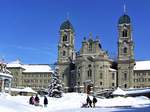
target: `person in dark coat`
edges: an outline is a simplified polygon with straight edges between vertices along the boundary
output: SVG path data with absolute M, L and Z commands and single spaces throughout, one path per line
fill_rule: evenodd
M 36 95 L 36 96 L 34 100 L 35 100 L 35 106 L 38 106 L 40 101 L 40 100 L 37 94 Z
M 44 107 L 47 107 L 48 101 L 47 97 L 45 95 L 44 97 Z
M 94 108 L 97 101 L 96 97 L 94 95 L 93 100 L 93 106 Z
M 34 97 L 32 95 L 29 100 L 29 104 L 33 105 L 34 103 Z
M 92 102 L 89 96 L 87 96 L 86 103 L 87 101 L 87 106 L 90 107 L 92 107 Z

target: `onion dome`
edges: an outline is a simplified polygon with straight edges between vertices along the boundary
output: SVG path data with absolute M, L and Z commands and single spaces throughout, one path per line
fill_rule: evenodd
M 125 14 L 119 18 L 118 24 L 125 24 L 123 23 L 129 24 L 131 21 L 129 16 Z
M 70 21 L 68 20 L 65 21 L 61 24 L 60 29 L 61 30 L 69 29 L 74 30 L 74 29 Z

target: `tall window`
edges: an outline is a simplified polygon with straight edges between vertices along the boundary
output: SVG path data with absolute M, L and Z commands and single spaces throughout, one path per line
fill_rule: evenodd
M 103 77 L 103 74 L 101 72 L 100 74 L 100 79 L 104 78 Z
M 63 56 L 66 56 L 66 51 L 63 51 Z
M 92 70 L 90 68 L 88 71 L 88 78 L 92 78 Z
M 127 53 L 127 48 L 125 48 L 127 47 L 123 48 L 123 53 Z
M 127 80 L 127 73 L 124 73 L 124 80 Z
M 63 73 L 62 76 L 63 81 L 65 76 Z
M 122 32 L 122 37 L 127 37 L 127 30 L 125 28 Z
M 63 41 L 67 41 L 67 35 L 64 35 L 63 37 Z
M 127 88 L 127 84 L 125 84 L 124 87 Z
M 113 88 L 115 85 L 113 82 L 112 84 Z
M 102 81 L 101 83 L 100 81 L 100 85 L 103 85 Z
M 78 78 L 80 78 L 81 67 L 79 67 L 78 70 Z
M 115 73 L 112 73 L 112 80 L 116 79 L 115 78 Z
M 90 41 L 89 47 L 89 51 L 92 51 L 92 43 Z

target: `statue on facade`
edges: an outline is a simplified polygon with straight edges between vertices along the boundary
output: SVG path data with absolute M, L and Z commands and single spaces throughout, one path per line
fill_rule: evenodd
M 2 61 L 0 61 L 0 72 L 6 73 L 7 72 L 6 68 L 6 64 Z

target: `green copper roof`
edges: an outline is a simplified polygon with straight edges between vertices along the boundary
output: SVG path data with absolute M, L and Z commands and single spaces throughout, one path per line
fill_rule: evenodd
M 125 14 L 119 18 L 118 24 L 128 23 L 132 22 L 130 20 L 130 17 L 127 15 Z
M 75 30 L 74 29 L 72 25 L 69 20 L 67 20 L 63 22 L 60 27 L 60 30 L 69 29 Z

